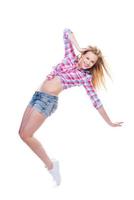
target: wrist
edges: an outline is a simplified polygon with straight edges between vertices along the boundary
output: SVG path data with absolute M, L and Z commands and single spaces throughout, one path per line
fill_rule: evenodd
M 108 125 L 112 126 L 114 124 L 110 121 L 106 122 L 108 123 Z
M 81 49 L 78 45 L 77 49 L 80 53 L 81 51 Z

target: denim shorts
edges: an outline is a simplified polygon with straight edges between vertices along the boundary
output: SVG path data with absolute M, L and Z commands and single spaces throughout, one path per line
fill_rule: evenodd
M 44 92 L 36 91 L 35 92 L 32 97 L 32 98 L 29 103 L 29 107 L 30 106 L 34 107 L 33 106 L 41 113 L 46 117 L 50 116 L 57 108 L 58 106 L 58 96 L 55 96 Z

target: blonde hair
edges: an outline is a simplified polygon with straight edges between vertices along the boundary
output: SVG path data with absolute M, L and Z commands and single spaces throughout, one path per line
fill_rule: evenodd
M 94 87 L 96 88 L 100 88 L 100 87 L 102 84 L 105 88 L 106 90 L 105 83 L 105 79 L 104 72 L 106 72 L 106 73 L 110 78 L 111 80 L 111 77 L 109 73 L 107 68 L 108 68 L 106 64 L 106 60 L 105 62 L 104 57 L 102 54 L 101 50 L 99 49 L 95 46 L 88 46 L 84 52 L 82 52 L 80 56 L 84 55 L 85 54 L 90 51 L 96 55 L 97 55 L 98 58 L 96 62 L 93 67 L 89 69 L 92 75 L 92 82 Z

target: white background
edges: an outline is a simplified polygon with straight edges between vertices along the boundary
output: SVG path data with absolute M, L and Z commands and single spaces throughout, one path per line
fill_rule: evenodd
M 133 10 L 132 1 L 128 0 L 121 1 L 93 0 L 95 1 L 86 0 L 74 1 L 70 0 L 44 1 L 25 0 L 21 1 L 10 1 L 4 0 L 0 2 L 0 109 L 0 114 L 1 118 L 0 125 L 0 199 L 6 200 L 11 199 L 31 199 L 50 200 L 54 199 L 63 200 L 69 199 L 114 200 L 134 200 L 134 155 L 134 144 L 133 113 L 134 109 L 133 100 L 133 86 L 134 82 L 133 73 L 134 62 L 133 57 L 134 40 L 133 21 Z M 60 166 L 62 178 L 62 184 L 57 188 L 53 188 L 51 178 L 40 159 L 23 143 L 18 134 L 18 131 L 23 113 L 36 88 L 41 84 L 45 77 L 51 70 L 53 66 L 60 62 L 64 55 L 63 32 L 64 28 L 69 28 L 73 31 L 80 46 L 84 47 L 90 44 L 98 46 L 102 51 L 108 63 L 113 81 L 110 81 L 107 77 L 107 90 L 102 89 L 97 92 L 108 114 L 113 122 L 120 121 L 124 121 L 123 127 L 113 128 L 108 126 L 98 113 L 96 109 L 94 109 L 83 87 L 76 87 L 63 91 L 59 96 L 59 105 L 57 111 L 49 118 L 45 122 L 36 133 L 35 137 L 41 141 L 50 157 L 54 157 L 60 161 Z

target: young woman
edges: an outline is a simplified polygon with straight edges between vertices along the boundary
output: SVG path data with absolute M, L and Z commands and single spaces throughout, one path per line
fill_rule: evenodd
M 76 39 L 73 32 L 69 29 L 64 29 L 63 36 L 65 47 L 65 53 L 64 57 L 60 63 L 55 66 L 51 73 L 46 76 L 46 78 L 41 85 L 41 87 L 36 90 L 26 109 L 24 113 L 19 131 L 20 136 L 22 139 L 33 151 L 43 162 L 52 176 L 57 185 L 60 185 L 61 179 L 59 169 L 59 161 L 50 159 L 40 142 L 33 136 L 35 132 L 50 115 L 57 109 L 58 103 L 58 97 L 59 93 L 65 89 L 75 86 L 83 86 L 88 94 L 93 105 L 100 114 L 107 124 L 113 127 L 121 126 L 123 122 L 119 122 L 113 123 L 110 119 L 105 110 L 96 92 L 95 88 L 100 85 L 103 81 L 104 75 L 104 71 L 108 74 L 101 51 L 96 47 L 89 46 L 86 48 L 80 48 Z M 79 57 L 74 53 L 73 45 L 81 53 Z

